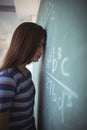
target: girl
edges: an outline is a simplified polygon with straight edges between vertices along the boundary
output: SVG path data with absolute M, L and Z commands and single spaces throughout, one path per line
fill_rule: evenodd
M 31 73 L 26 67 L 26 65 L 34 61 L 34 62 L 38 61 L 38 60 L 44 52 L 45 45 L 46 41 L 46 31 L 41 26 L 31 22 L 24 22 L 17 27 L 14 33 L 12 38 L 11 43 L 7 52 L 3 63 L 1 67 L 0 68 L 0 130 L 36 130 L 35 126 L 35 122 L 33 114 L 34 101 L 35 93 L 35 88 L 32 79 Z

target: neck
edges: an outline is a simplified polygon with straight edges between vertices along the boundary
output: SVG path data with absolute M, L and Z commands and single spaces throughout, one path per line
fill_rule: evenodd
M 24 64 L 22 65 L 17 66 L 20 71 L 26 76 L 27 76 L 27 73 L 25 67 L 27 65 Z

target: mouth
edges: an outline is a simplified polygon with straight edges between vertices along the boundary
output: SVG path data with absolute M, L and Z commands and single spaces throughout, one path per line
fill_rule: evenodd
M 40 58 L 42 56 L 40 55 L 37 57 Z

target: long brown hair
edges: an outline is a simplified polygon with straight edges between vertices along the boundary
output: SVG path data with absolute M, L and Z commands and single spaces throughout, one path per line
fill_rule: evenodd
M 44 35 L 44 39 L 46 37 L 46 33 L 45 29 L 44 29 L 39 25 L 35 23 L 29 22 L 25 22 L 21 24 L 16 28 L 16 29 L 13 34 L 11 41 L 11 43 L 7 52 L 3 63 L 1 67 L 0 66 L 0 71 L 2 71 L 2 70 L 7 68 L 12 67 L 26 63 L 32 62 L 31 61 L 32 57 L 34 56 L 37 50 L 41 40 Z

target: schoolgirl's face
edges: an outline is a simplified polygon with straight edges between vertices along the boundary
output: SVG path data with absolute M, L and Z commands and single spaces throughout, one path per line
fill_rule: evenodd
M 44 51 L 44 46 L 45 42 L 44 44 L 45 41 L 43 37 L 38 48 L 36 52 L 36 53 L 32 59 L 33 62 L 37 62 L 42 55 L 43 55 Z

